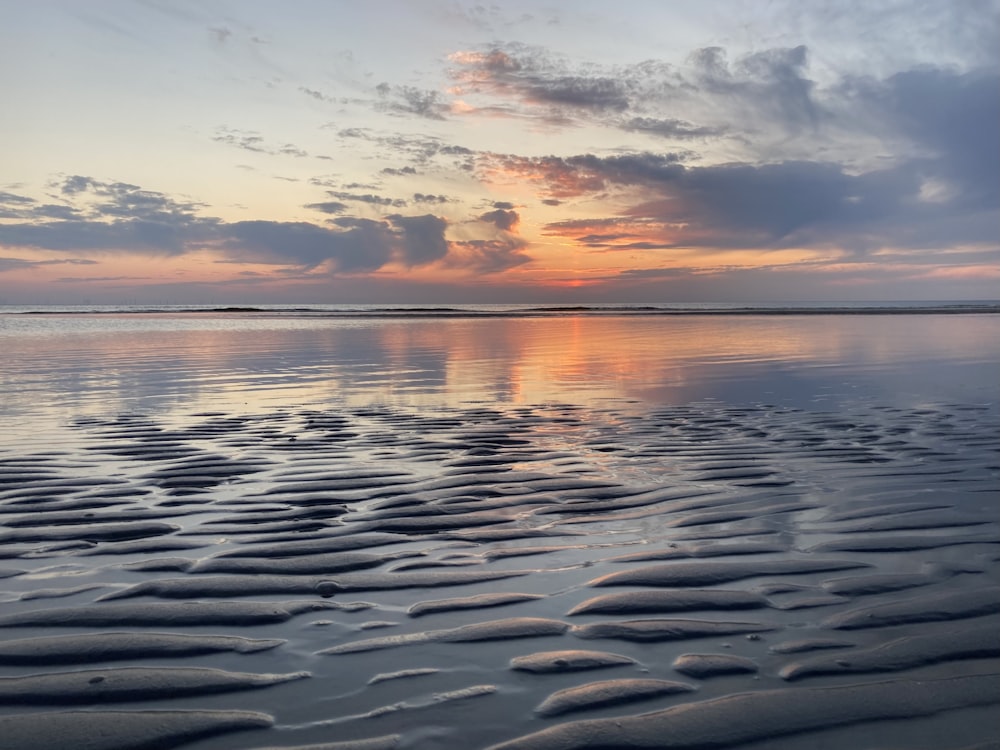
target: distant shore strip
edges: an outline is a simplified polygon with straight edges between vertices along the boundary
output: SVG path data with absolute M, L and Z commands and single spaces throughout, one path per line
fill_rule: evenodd
M 719 316 L 888 315 L 999 314 L 1000 304 L 971 304 L 896 306 L 874 306 L 854 307 L 834 306 L 814 307 L 792 306 L 783 307 L 687 308 L 664 306 L 547 306 L 506 309 L 486 309 L 474 307 L 384 307 L 334 309 L 313 307 L 275 308 L 262 306 L 144 307 L 49 309 L 43 307 L 5 311 L 0 307 L 0 315 L 97 315 L 186 314 L 240 314 L 283 317 L 304 316 L 326 318 L 503 318 L 601 316 Z

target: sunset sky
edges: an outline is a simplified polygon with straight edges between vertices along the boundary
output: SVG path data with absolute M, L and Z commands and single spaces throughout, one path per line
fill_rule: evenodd
M 689 0 L 508 0 L 495 4 L 448 0 L 34 0 L 0 0 L 0 303 L 385 303 L 997 299 L 1000 290 L 1000 0 Z

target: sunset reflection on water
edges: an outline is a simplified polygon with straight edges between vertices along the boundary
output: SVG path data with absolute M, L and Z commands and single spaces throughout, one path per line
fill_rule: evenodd
M 46 414 L 53 418 L 128 411 L 212 410 L 255 411 L 295 405 L 320 407 L 381 403 L 430 408 L 477 402 L 505 404 L 574 403 L 590 405 L 610 399 L 632 399 L 641 403 L 676 404 L 709 399 L 732 403 L 770 402 L 799 406 L 830 406 L 847 397 L 877 401 L 990 400 L 997 395 L 989 372 L 1000 358 L 1000 320 L 995 316 L 895 315 L 751 316 L 604 316 L 369 319 L 206 315 L 90 316 L 24 318 L 0 330 L 4 359 L 0 380 L 5 394 L 2 411 L 8 417 Z

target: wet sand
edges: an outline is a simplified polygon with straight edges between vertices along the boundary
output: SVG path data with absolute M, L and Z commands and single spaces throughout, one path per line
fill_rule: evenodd
M 703 404 L 642 409 L 626 404 L 601 408 L 560 405 L 419 410 L 395 407 L 91 418 L 75 420 L 50 448 L 0 453 L 0 711 L 0 736 L 10 749 L 187 747 L 204 750 L 285 747 L 361 748 L 808 747 L 992 748 L 1000 698 L 1000 529 L 997 506 L 996 419 L 987 407 L 857 408 L 853 413 Z
M 266 748 L 686 748 L 946 750 L 995 747 L 1000 717 L 1000 478 L 996 316 L 624 316 L 354 321 L 190 315 L 23 317 L 1 320 L 0 483 L 0 748 L 259 750 Z

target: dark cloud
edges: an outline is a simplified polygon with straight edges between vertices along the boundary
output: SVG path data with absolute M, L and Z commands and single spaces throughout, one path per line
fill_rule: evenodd
M 303 207 L 316 210 L 329 214 L 338 214 L 342 213 L 348 209 L 347 204 L 337 201 L 325 201 L 327 202 L 322 202 L 307 204 Z
M 396 215 L 388 217 L 392 224 L 400 230 L 401 241 L 399 259 L 408 266 L 420 265 L 444 258 L 448 253 L 449 247 L 444 235 L 447 225 L 445 219 L 428 214 L 420 216 L 406 216 Z
M 450 57 L 457 95 L 503 99 L 504 105 L 467 104 L 455 110 L 470 115 L 538 118 L 553 126 L 573 126 L 586 122 L 677 140 L 708 139 L 739 139 L 749 132 L 766 139 L 816 132 L 830 115 L 817 98 L 815 82 L 808 76 L 809 56 L 806 46 L 765 49 L 730 61 L 724 48 L 714 46 L 695 51 L 684 65 L 677 66 L 656 60 L 613 66 L 578 63 L 556 57 L 544 49 L 510 42 L 481 51 L 458 52 Z
M 133 250 L 164 254 L 177 254 L 184 251 L 185 241 L 214 227 L 215 220 L 198 218 L 195 213 L 200 208 L 200 204 L 180 201 L 158 192 L 145 190 L 130 183 L 101 181 L 90 177 L 75 175 L 64 178 L 55 186 L 68 202 L 76 201 L 77 205 L 39 204 L 20 201 L 19 205 L 30 206 L 13 218 L 22 219 L 21 223 L 0 225 L 0 242 L 9 246 L 32 247 L 56 250 Z
M 501 230 L 511 232 L 515 231 L 520 219 L 519 214 L 513 210 L 497 209 L 478 216 L 479 220 L 492 224 Z
M 236 257 L 308 268 L 324 267 L 333 272 L 352 273 L 374 271 L 393 260 L 409 267 L 427 264 L 444 258 L 449 253 L 449 244 L 445 237 L 447 222 L 441 218 L 429 214 L 417 216 L 392 215 L 381 221 L 352 217 L 338 217 L 332 221 L 333 229 L 302 222 L 240 222 L 219 227 L 220 242 Z
M 963 74 L 937 69 L 921 69 L 893 75 L 883 86 L 869 89 L 868 93 L 888 102 L 888 116 L 904 133 L 929 151 L 930 163 L 937 177 L 948 181 L 961 191 L 963 199 L 976 202 L 985 208 L 1000 206 L 1000 137 L 996 134 L 1000 122 L 1000 74 L 994 71 L 977 71 Z
M 198 237 L 208 238 L 212 222 L 170 223 L 132 219 L 111 221 L 81 220 L 0 225 L 0 245 L 64 251 L 82 251 L 105 250 L 133 252 L 142 254 L 175 255 L 186 252 L 186 243 Z
M 646 117 L 634 117 L 622 122 L 620 126 L 625 131 L 642 132 L 673 139 L 688 139 L 712 137 L 723 135 L 729 130 L 725 127 L 696 126 L 689 122 L 674 118 L 666 118 L 662 119 Z
M 635 153 L 601 157 L 590 155 L 538 158 L 482 156 L 477 163 L 481 176 L 533 181 L 549 201 L 601 194 L 613 189 L 631 191 L 638 199 L 623 215 L 648 233 L 650 222 L 660 224 L 662 239 L 636 238 L 634 243 L 615 245 L 634 249 L 683 245 L 749 247 L 827 246 L 862 251 L 884 247 L 943 247 L 963 243 L 987 243 L 994 240 L 1000 202 L 1000 142 L 995 129 L 1000 120 L 1000 77 L 994 69 L 965 72 L 926 67 L 894 75 L 884 80 L 868 78 L 845 81 L 826 98 L 837 106 L 824 109 L 816 104 L 813 87 L 803 73 L 807 57 L 803 48 L 755 54 L 730 65 L 720 50 L 703 50 L 695 57 L 700 89 L 732 97 L 739 107 L 752 99 L 755 112 L 783 122 L 787 131 L 838 127 L 853 138 L 852 127 L 876 133 L 890 156 L 861 168 L 846 161 L 797 159 L 691 166 L 684 154 Z M 587 243 L 596 241 L 590 233 L 578 236 Z
M 229 222 L 196 214 L 197 204 L 181 202 L 166 195 L 125 183 L 105 182 L 88 177 L 74 176 L 62 179 L 57 187 L 75 203 L 82 218 L 67 220 L 36 215 L 25 221 L 0 223 L 0 246 L 28 248 L 50 251 L 110 251 L 140 256 L 181 254 L 208 247 L 224 253 L 226 261 L 267 263 L 306 271 L 315 269 L 348 274 L 374 271 L 393 261 L 412 267 L 443 260 L 451 249 L 446 236 L 447 220 L 430 214 L 411 216 L 395 214 L 381 220 L 339 215 L 324 226 L 306 222 L 251 221 Z M 91 263 L 83 259 L 30 261 L 7 257 L 0 266 L 4 270 L 71 262 Z M 327 201 L 306 206 L 333 215 L 347 210 L 347 203 Z M 349 194 L 352 200 L 383 206 L 405 203 L 374 196 Z M 34 200 L 11 194 L 1 194 L 0 199 L 10 205 L 38 208 Z
M 329 196 L 340 201 L 359 202 L 377 206 L 396 207 L 404 207 L 407 205 L 405 200 L 399 199 L 395 199 L 368 193 L 366 194 L 352 193 L 344 191 L 327 191 Z
M 380 173 L 383 174 L 393 176 L 415 175 L 419 173 L 417 171 L 412 165 L 400 168 L 383 168 Z
M 19 219 L 30 218 L 37 209 L 37 201 L 32 198 L 2 191 L 0 191 L 0 219 Z
M 544 86 L 535 86 L 531 94 L 536 101 L 571 107 L 604 110 L 622 111 L 630 107 L 628 93 L 621 80 L 610 78 L 563 77 L 549 82 Z
M 304 268 L 324 268 L 332 272 L 353 273 L 374 271 L 391 261 L 398 261 L 409 267 L 423 265 L 440 259 L 448 255 L 449 245 L 444 235 L 448 222 L 432 215 L 414 216 L 392 215 L 384 221 L 341 216 L 332 221 L 335 227 L 331 229 L 304 222 L 280 222 L 256 221 L 228 224 L 220 228 L 220 241 L 234 258 L 288 265 Z
M 79 218 L 82 214 L 80 210 L 70 206 L 55 204 L 43 204 L 35 207 L 32 212 L 34 216 L 43 218 L 60 219 L 70 220 L 69 219 Z
M 701 94 L 738 101 L 744 111 L 751 111 L 769 122 L 781 123 L 784 129 L 794 132 L 806 127 L 817 128 L 821 118 L 820 109 L 813 98 L 815 83 L 807 77 L 808 49 L 801 45 L 796 47 L 768 49 L 745 56 L 730 64 L 724 49 L 717 47 L 704 48 L 695 52 L 691 57 L 694 84 Z
M 202 204 L 179 201 L 163 193 L 146 190 L 130 183 L 101 181 L 88 177 L 72 176 L 65 179 L 61 188 L 62 193 L 72 197 L 86 197 L 89 201 L 85 210 L 90 217 L 104 217 L 137 219 L 161 223 L 175 223 L 179 221 L 190 221 Z
M 631 190 L 638 199 L 614 221 L 625 235 L 596 233 L 589 228 L 552 224 L 548 229 L 589 245 L 601 244 L 626 249 L 648 249 L 656 247 L 834 247 L 861 252 L 886 247 L 928 247 L 990 242 L 995 238 L 996 207 L 983 205 L 984 188 L 978 170 L 964 172 L 958 186 L 971 185 L 970 190 L 958 189 L 950 198 L 929 199 L 923 194 L 928 176 L 934 176 L 938 161 L 917 158 L 890 168 L 855 174 L 834 163 L 794 161 L 760 165 L 731 164 L 703 167 L 685 166 L 649 153 L 599 158 L 591 156 L 504 161 L 504 170 L 538 176 L 542 190 L 560 197 L 575 197 L 617 188 Z M 956 164 L 950 160 L 940 166 L 944 180 Z
M 412 197 L 414 202 L 428 204 L 441 204 L 451 202 L 451 199 L 446 196 L 420 193 L 414 193 Z
M 682 155 L 641 153 L 602 157 L 589 154 L 566 157 L 551 156 L 539 157 L 523 157 L 515 155 L 481 154 L 476 165 L 482 177 L 488 179 L 495 173 L 508 179 L 525 180 L 537 185 L 552 198 L 559 199 L 597 193 L 604 190 L 610 185 L 656 182 L 684 172 L 680 164 Z
M 35 199 L 25 196 L 15 194 L 3 191 L 0 191 L 0 205 L 28 205 L 36 203 Z
M 372 271 L 387 263 L 391 256 L 392 238 L 388 228 L 383 222 L 367 222 L 343 231 L 335 231 L 304 222 L 245 221 L 226 225 L 223 230 L 222 244 L 236 257 L 252 260 L 290 264 L 311 268 L 331 263 L 335 271 L 347 272 Z
M 452 70 L 452 75 L 460 84 L 462 93 L 484 93 L 518 99 L 533 105 L 551 105 L 561 108 L 620 112 L 629 108 L 629 80 L 621 75 L 583 74 L 572 71 L 567 63 L 553 58 L 542 49 L 519 44 L 511 44 L 502 49 L 497 47 L 485 52 L 465 52 L 452 55 L 451 60 L 457 67 Z
M 65 178 L 60 186 L 60 192 L 67 195 L 72 195 L 92 189 L 100 189 L 103 183 L 99 183 L 91 178 L 85 176 L 75 175 Z

